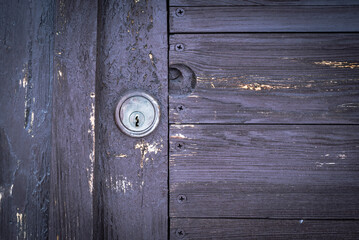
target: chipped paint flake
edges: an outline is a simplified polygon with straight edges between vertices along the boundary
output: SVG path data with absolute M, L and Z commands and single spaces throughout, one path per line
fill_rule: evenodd
M 345 154 L 338 154 L 337 157 L 343 160 L 347 158 L 347 155 Z
M 92 140 L 92 144 L 89 156 L 90 162 L 90 167 L 91 168 L 87 169 L 89 174 L 89 179 L 88 181 L 90 193 L 92 194 L 93 190 L 94 171 L 95 151 L 95 105 L 94 103 L 95 99 L 90 94 L 91 100 L 92 98 L 90 117 L 89 119 L 90 123 L 90 128 L 88 131 L 90 135 Z
M 180 133 L 178 133 L 176 134 L 171 136 L 171 138 L 178 139 L 189 139 L 187 137 Z
M 359 63 L 352 62 L 352 63 L 344 61 L 322 61 L 320 62 L 314 62 L 314 64 L 319 65 L 327 66 L 335 68 L 348 68 L 352 69 L 359 68 Z
M 58 73 L 61 78 L 63 75 L 62 71 L 60 70 L 59 69 Z
M 288 89 L 291 87 L 289 86 L 282 86 L 280 85 L 274 86 L 266 84 L 262 84 L 254 83 L 252 84 L 239 84 L 238 87 L 242 89 L 249 90 L 259 91 L 264 90 L 271 90 L 284 89 Z
M 107 187 L 108 187 L 117 192 L 121 192 L 125 194 L 128 191 L 133 189 L 133 185 L 132 182 L 126 177 L 121 175 L 117 178 L 115 178 L 111 176 L 109 180 L 110 180 L 109 184 L 107 181 Z
M 124 158 L 128 156 L 125 154 L 117 154 L 119 155 L 115 155 L 115 157 L 120 158 Z
M 142 169 L 144 165 L 144 162 L 146 162 L 150 159 L 146 156 L 148 153 L 153 153 L 158 154 L 156 153 L 161 152 L 164 146 L 162 143 L 163 141 L 163 139 L 161 139 L 160 142 L 155 142 L 151 144 L 146 142 L 143 140 L 142 140 L 135 145 L 135 149 L 140 149 L 141 151 L 141 157 L 140 168 Z
M 9 193 L 11 197 L 12 196 L 14 184 L 13 183 L 10 187 Z
M 334 165 L 337 163 L 331 162 L 316 162 L 316 166 L 319 167 L 323 167 L 325 165 Z

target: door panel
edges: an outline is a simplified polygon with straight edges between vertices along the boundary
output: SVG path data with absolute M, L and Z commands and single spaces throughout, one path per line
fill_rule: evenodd
M 359 2 L 356 0 L 254 0 L 256 1 L 250 0 L 251 1 L 245 0 L 170 0 L 170 6 L 228 6 L 235 6 L 252 5 L 256 6 L 275 5 L 315 5 L 321 5 L 325 6 L 336 5 L 359 5 Z
M 196 87 L 190 95 L 178 97 L 174 96 L 170 97 L 170 123 L 358 123 L 359 117 L 359 59 L 359 38 L 354 34 L 332 34 L 200 34 L 172 35 L 170 39 L 170 64 L 184 64 L 193 70 L 196 76 Z M 184 51 L 175 51 L 175 46 L 180 43 L 184 46 Z M 184 107 L 180 112 L 176 107 L 180 105 Z
M 323 220 L 319 221 L 313 220 L 274 220 L 236 219 L 173 219 L 171 222 L 171 228 L 180 230 L 184 236 L 183 239 L 269 239 L 282 239 L 284 240 L 291 239 L 357 239 L 359 226 L 359 222 L 355 221 Z M 172 230 L 170 235 L 172 239 L 178 239 L 179 231 L 177 230 Z
M 95 197 L 94 204 L 96 208 L 94 213 L 95 223 L 95 239 L 167 239 L 168 225 L 167 217 L 168 161 L 168 113 L 167 109 L 168 90 L 167 83 L 168 69 L 167 14 L 165 1 L 113 1 L 99 1 L 99 8 L 97 74 L 96 111 L 96 158 L 94 182 L 95 190 Z M 114 113 L 118 101 L 128 90 L 142 90 L 150 94 L 159 102 L 161 114 L 160 122 L 156 130 L 148 136 L 141 138 L 133 138 L 122 133 L 115 124 Z
M 170 131 L 170 204 L 170 217 L 235 217 L 250 218 L 333 219 L 344 218 L 348 219 L 359 218 L 359 139 L 358 134 L 359 126 L 317 126 L 303 125 L 299 126 L 261 125 L 172 125 Z M 179 202 L 177 198 L 183 193 L 187 199 Z
M 359 30 L 359 7 L 355 6 L 262 6 L 242 6 L 240 7 L 183 7 L 184 12 L 184 16 L 180 17 L 176 15 L 176 7 L 170 7 L 170 33 L 203 32 L 347 32 Z

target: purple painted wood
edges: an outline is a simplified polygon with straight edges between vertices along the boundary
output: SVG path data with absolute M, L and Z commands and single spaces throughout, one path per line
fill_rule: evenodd
M 285 125 L 172 125 L 170 131 L 170 217 L 203 217 L 267 218 L 312 219 L 359 219 L 359 126 L 307 125 Z M 178 199 L 181 194 L 186 196 L 185 200 Z
M 100 1 L 99 5 L 98 52 L 97 66 L 96 111 L 96 145 L 95 190 L 95 239 L 166 239 L 168 226 L 167 199 L 168 153 L 167 149 L 168 135 L 168 127 L 167 100 L 168 96 L 167 77 L 168 73 L 167 20 L 166 1 Z M 159 125 L 154 132 L 144 138 L 132 138 L 122 133 L 115 124 L 114 113 L 116 105 L 122 95 L 129 90 L 143 90 L 152 95 L 160 104 L 161 117 Z
M 357 34 L 332 34 L 203 34 L 199 35 L 191 34 L 182 35 L 177 34 L 170 37 L 170 65 L 177 64 L 183 64 L 193 70 L 197 81 L 196 87 L 191 94 L 179 96 L 171 95 L 170 100 L 170 122 L 175 123 L 315 123 L 359 123 L 359 40 Z M 184 45 L 184 51 L 175 51 L 175 46 L 180 43 Z M 183 106 L 182 111 L 177 108 Z
M 197 6 L 235 6 L 252 5 L 256 6 L 275 5 L 296 5 L 300 6 L 305 5 L 311 5 L 315 6 L 319 5 L 328 6 L 332 5 L 336 6 L 351 5 L 359 5 L 359 2 L 356 0 L 278 0 L 237 0 L 170 0 L 170 6 L 192 6 L 190 7 Z
M 235 7 L 227 6 L 221 7 L 181 7 L 184 11 L 183 17 L 176 14 L 178 7 L 171 7 L 169 11 L 170 17 L 169 21 L 171 33 L 196 32 L 344 32 L 359 31 L 359 6 L 239 6 Z
M 95 86 L 96 52 L 97 10 L 97 1 L 66 1 L 56 0 L 54 60 L 53 71 L 54 83 L 53 96 L 52 133 L 52 149 L 50 199 L 49 239 L 92 239 L 93 223 L 93 207 L 92 200 L 93 196 L 95 123 Z
M 53 22 L 54 6 L 44 1 L 1 1 L 0 12 L 0 112 L 0 240 L 17 239 L 48 239 L 49 192 L 51 147 L 51 122 L 52 74 Z
M 179 231 L 182 231 L 183 237 L 182 239 L 221 239 L 225 240 L 232 239 L 282 239 L 284 240 L 291 239 L 358 239 L 359 231 L 359 221 L 323 220 L 305 220 L 299 219 L 295 220 L 243 219 L 171 219 L 171 239 L 179 239 L 178 236 Z

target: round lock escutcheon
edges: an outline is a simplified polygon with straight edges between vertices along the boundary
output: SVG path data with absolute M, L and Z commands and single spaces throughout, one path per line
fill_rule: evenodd
M 131 91 L 123 95 L 119 101 L 116 107 L 115 114 L 115 120 L 117 125 L 122 132 L 132 137 L 143 137 L 149 134 L 158 126 L 160 117 L 160 110 L 158 102 L 154 98 L 148 94 L 144 92 L 140 91 Z

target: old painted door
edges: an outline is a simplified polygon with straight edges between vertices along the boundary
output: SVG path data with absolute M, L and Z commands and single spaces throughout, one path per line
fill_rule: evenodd
M 192 0 L 159 0 L 107 1 L 63 0 L 11 1 L 1 0 L 0 161 L 0 239 L 279 239 L 357 239 L 359 234 L 359 109 L 359 14 L 359 3 L 354 0 L 257 0 L 253 1 L 235 0 L 212 1 Z M 117 101 L 129 90 L 144 90 L 159 101 L 161 113 L 160 125 L 151 135 L 141 138 L 130 138 L 117 129 L 113 116 Z
M 0 240 L 22 239 L 168 239 L 168 147 L 168 102 L 168 73 L 167 8 L 166 1 L 120 1 L 56 0 L 14 1 L 1 0 L 1 23 L 0 150 Z M 114 122 L 114 111 L 117 103 L 126 90 L 145 90 L 158 100 L 161 113 L 160 124 L 152 134 L 143 138 L 131 138 L 121 133 Z

